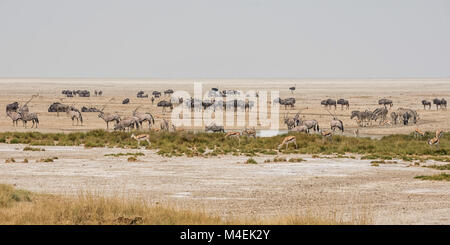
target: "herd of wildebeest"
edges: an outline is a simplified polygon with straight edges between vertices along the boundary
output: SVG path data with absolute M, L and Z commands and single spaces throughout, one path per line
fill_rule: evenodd
M 176 130 L 175 126 L 163 117 L 159 117 L 161 121 L 159 128 L 151 128 L 155 123 L 155 118 L 150 112 L 138 112 L 140 106 L 134 109 L 131 115 L 122 117 L 117 113 L 104 112 L 105 107 L 115 98 L 111 98 L 101 109 L 83 106 L 79 109 L 72 105 L 64 104 L 60 102 L 55 102 L 49 106 L 48 112 L 56 112 L 58 117 L 60 112 L 65 112 L 72 121 L 72 125 L 83 124 L 83 118 L 82 113 L 94 112 L 98 113 L 98 118 L 105 121 L 107 130 L 109 130 L 109 124 L 114 122 L 114 130 L 123 130 L 142 129 L 143 124 L 147 121 L 149 129 L 166 131 Z M 192 110 L 216 110 L 220 109 L 227 110 L 231 109 L 247 111 L 255 106 L 255 100 L 241 98 L 241 91 L 233 90 L 220 90 L 212 87 L 208 93 L 208 99 L 203 100 L 192 98 L 184 100 L 173 96 L 175 90 L 169 89 L 162 92 L 153 90 L 151 100 L 152 105 L 158 100 L 156 106 L 162 108 L 162 114 L 168 109 L 172 110 L 175 104 L 183 104 Z M 351 111 L 350 119 L 355 120 L 359 127 L 390 125 L 402 124 L 407 125 L 411 123 L 416 124 L 419 119 L 417 111 L 410 108 L 399 108 L 392 110 L 394 101 L 384 98 L 378 101 L 380 107 L 373 110 L 367 110 L 361 111 L 357 110 Z M 302 109 L 292 118 L 284 115 L 284 123 L 290 131 L 304 132 L 308 133 L 312 131 L 320 133 L 324 136 L 330 136 L 337 130 L 344 132 L 344 124 L 336 115 L 330 112 L 331 108 L 337 109 L 337 105 L 341 105 L 341 110 L 350 108 L 350 100 L 342 99 L 326 99 L 319 102 L 331 116 L 330 127 L 331 131 L 323 132 L 320 127 L 318 121 L 314 119 L 305 119 L 305 115 L 301 114 Z M 22 105 L 16 102 L 6 105 L 6 114 L 13 122 L 13 126 L 18 126 L 18 121 L 23 121 L 23 127 L 27 127 L 27 122 L 32 121 L 32 127 L 38 128 L 39 122 L 38 113 L 29 111 L 28 105 L 36 95 L 34 95 Z M 435 98 L 431 101 L 423 100 L 421 102 L 425 109 L 431 110 L 432 104 L 436 105 L 436 110 L 447 110 L 447 100 Z M 295 108 L 296 99 L 291 97 L 286 99 L 278 98 L 274 99 L 272 103 L 282 105 L 286 110 Z M 90 92 L 86 90 L 63 90 L 62 93 L 68 97 L 90 97 Z M 224 127 L 213 124 L 205 127 L 205 131 L 220 132 L 225 132 Z M 136 97 L 140 99 L 150 97 L 143 91 L 139 91 Z M 249 135 L 255 135 L 255 130 L 247 129 L 243 130 Z M 252 95 L 247 93 L 245 97 L 260 97 L 257 91 Z M 228 132 L 227 137 L 238 136 L 237 132 Z M 95 90 L 94 96 L 102 96 L 104 92 Z M 127 98 L 122 101 L 122 104 L 128 104 L 131 100 Z M 359 130 L 355 129 L 354 134 L 358 137 Z M 290 92 L 294 93 L 295 87 L 290 87 Z

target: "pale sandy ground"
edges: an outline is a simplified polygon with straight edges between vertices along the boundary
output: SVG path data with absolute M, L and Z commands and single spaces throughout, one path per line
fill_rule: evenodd
M 86 149 L 79 147 L 44 147 L 46 152 L 35 152 L 23 151 L 24 145 L 14 145 L 0 144 L 0 182 L 14 185 L 19 188 L 40 192 L 75 195 L 81 191 L 88 191 L 105 195 L 113 195 L 142 198 L 153 203 L 168 203 L 187 209 L 203 210 L 226 217 L 231 216 L 262 217 L 276 215 L 288 215 L 305 212 L 317 212 L 328 215 L 332 210 L 345 219 L 359 215 L 370 217 L 375 224 L 450 224 L 450 190 L 448 182 L 416 180 L 413 176 L 439 173 L 440 171 L 422 167 L 412 166 L 404 161 L 394 164 L 382 164 L 378 167 L 371 166 L 370 160 L 338 159 L 315 159 L 310 156 L 300 156 L 290 155 L 285 157 L 302 157 L 308 161 L 299 163 L 262 163 L 273 156 L 255 157 L 259 164 L 242 164 L 248 157 L 225 156 L 210 158 L 164 158 L 149 150 L 131 150 L 102 148 Z M 143 152 L 139 162 L 128 162 L 126 157 L 103 156 L 108 153 L 131 152 Z M 60 158 L 51 163 L 35 163 L 37 159 L 56 156 Z M 4 163 L 3 159 L 13 157 L 18 163 Z M 29 159 L 29 163 L 20 163 L 25 158 Z
M 302 155 L 308 162 L 247 165 L 237 163 L 245 161 L 247 157 L 224 156 L 213 158 L 163 158 L 150 151 L 140 150 L 147 155 L 140 158 L 143 162 L 129 163 L 125 158 L 103 157 L 106 153 L 131 152 L 124 149 L 85 149 L 81 147 L 45 147 L 46 152 L 23 152 L 23 145 L 10 145 L 0 144 L 0 183 L 9 183 L 28 190 L 53 193 L 74 194 L 77 190 L 98 191 L 107 194 L 125 193 L 158 202 L 176 203 L 184 207 L 204 208 L 206 211 L 226 215 L 252 215 L 259 216 L 296 213 L 304 210 L 335 209 L 349 218 L 353 212 L 369 211 L 376 224 L 450 224 L 450 190 L 448 182 L 422 181 L 413 178 L 418 175 L 438 173 L 440 171 L 419 167 L 408 167 L 408 163 L 391 164 L 372 167 L 369 161 L 348 159 L 314 159 Z M 107 127 L 105 123 L 97 117 L 97 113 L 85 113 L 85 126 L 72 126 L 70 120 L 62 113 L 60 117 L 47 112 L 48 106 L 62 97 L 60 93 L 62 89 L 99 89 L 104 91 L 104 97 L 77 98 L 66 98 L 62 102 L 78 106 L 100 106 L 113 97 L 117 99 L 104 110 L 110 112 L 117 111 L 124 115 L 130 115 L 137 105 L 143 105 L 142 110 L 161 115 L 161 109 L 151 105 L 150 99 L 137 99 L 135 95 L 140 89 L 150 94 L 154 90 L 161 91 L 168 88 L 192 92 L 192 81 L 204 82 L 204 91 L 214 86 L 221 89 L 264 90 L 279 90 L 282 98 L 294 96 L 297 100 L 296 108 L 289 113 L 292 117 L 300 108 L 309 107 L 302 113 L 309 119 L 317 119 L 323 128 L 328 128 L 330 117 L 319 101 L 328 97 L 349 99 L 352 107 L 347 111 L 335 110 L 346 126 L 346 134 L 350 134 L 357 125 L 348 118 L 351 110 L 376 109 L 378 99 L 385 97 L 394 100 L 394 108 L 407 107 L 418 110 L 421 118 L 417 126 L 374 127 L 360 129 L 362 135 L 379 136 L 395 133 L 409 133 L 417 127 L 423 130 L 450 129 L 450 111 L 424 111 L 420 103 L 421 99 L 446 98 L 450 101 L 450 79 L 394 80 L 297 80 L 291 79 L 237 80 L 109 80 L 62 80 L 0 79 L 0 108 L 14 101 L 22 103 L 37 92 L 41 95 L 29 104 L 30 110 L 39 114 L 41 132 L 63 132 L 82 131 Z M 9 118 L 5 117 L 3 108 L 0 112 L 0 131 L 36 131 L 20 127 L 14 128 Z M 45 156 L 56 156 L 60 158 L 53 163 L 37 163 L 33 161 Z M 32 162 L 26 163 L 5 164 L 4 159 L 12 157 L 19 161 L 28 158 Z M 297 88 L 293 96 L 287 88 L 295 84 Z M 122 105 L 121 101 L 127 97 L 131 99 L 130 105 Z M 255 157 L 261 164 L 267 157 Z

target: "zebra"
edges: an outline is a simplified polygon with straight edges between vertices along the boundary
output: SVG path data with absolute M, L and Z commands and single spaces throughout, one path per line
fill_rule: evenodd
M 432 103 L 431 102 L 426 100 L 422 100 L 422 105 L 424 106 L 424 110 L 426 110 L 426 106 L 428 106 L 430 111 L 431 109 Z
M 278 150 L 280 150 L 280 148 L 284 145 L 286 145 L 286 150 L 287 150 L 290 143 L 294 143 L 296 150 L 298 147 L 296 143 L 296 137 L 294 136 L 288 136 L 284 138 L 282 142 L 278 147 Z
M 397 112 L 391 112 L 391 116 L 390 114 L 391 118 L 391 120 L 396 126 L 398 119 L 399 116 Z
M 382 119 L 379 121 L 379 125 L 380 124 L 386 120 L 387 112 L 388 114 L 388 109 L 384 107 L 380 108 L 378 108 L 374 110 L 372 116 L 372 120 L 377 121 L 378 119 Z

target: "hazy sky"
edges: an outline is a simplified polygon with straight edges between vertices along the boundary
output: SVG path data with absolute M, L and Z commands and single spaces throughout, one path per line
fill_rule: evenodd
M 60 0 L 0 0 L 0 77 L 165 77 L 172 78 L 195 77 L 287 77 L 306 78 L 377 77 L 450 77 L 450 0 L 330 0 L 326 1 L 276 0 L 142 0 L 74 0 L 70 1 Z

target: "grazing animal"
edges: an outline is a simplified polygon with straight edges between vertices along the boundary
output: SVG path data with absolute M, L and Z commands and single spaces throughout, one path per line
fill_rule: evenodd
M 116 126 L 120 121 L 121 119 L 119 115 L 115 113 L 114 114 L 110 113 L 105 113 L 102 111 L 100 111 L 98 115 L 98 117 L 102 119 L 106 122 L 107 126 L 107 131 L 109 128 L 109 122 L 113 122 L 114 121 Z
M 23 122 L 25 128 L 27 127 L 27 123 L 28 121 L 32 121 L 32 126 L 31 128 L 35 127 L 36 128 L 38 127 L 39 121 L 38 117 L 36 113 L 25 112 L 23 111 L 19 111 L 20 117 L 20 118 Z
M 241 133 L 236 131 L 232 131 L 234 132 L 230 132 L 226 133 L 225 138 L 237 138 L 240 146 L 240 139 Z
M 436 136 L 428 141 L 428 143 L 432 148 L 432 146 L 436 146 L 439 150 L 440 137 L 441 138 L 443 134 L 443 131 L 441 130 L 437 130 L 436 132 Z
M 157 105 L 158 107 L 162 107 L 162 109 L 163 107 L 162 112 L 165 112 L 167 106 L 168 107 L 172 110 L 173 108 L 173 104 L 171 102 L 163 100 L 163 101 L 158 102 Z
M 295 136 L 288 136 L 284 138 L 282 142 L 278 147 L 278 150 L 280 150 L 280 148 L 284 145 L 286 145 L 286 150 L 287 150 L 290 143 L 293 143 L 294 144 L 296 149 L 297 149 L 296 138 Z
M 10 110 L 6 112 L 7 114 L 7 116 L 11 118 L 13 122 L 13 126 L 18 126 L 18 121 L 21 120 L 21 116 L 18 112 Z
M 447 105 L 447 101 L 444 98 L 441 100 L 437 98 L 433 99 L 433 104 L 437 105 L 436 106 L 437 111 L 439 108 L 440 106 L 442 110 L 443 108 L 443 110 L 446 109 Z
M 332 107 L 333 105 L 336 110 L 337 104 L 336 100 L 332 99 L 326 99 L 328 100 L 323 100 L 321 101 L 321 105 L 324 105 L 325 107 L 326 108 L 330 108 L 331 110 L 331 105 Z
M 78 109 L 74 108 L 69 108 L 71 109 L 66 111 L 67 115 L 71 118 L 72 122 L 72 126 L 74 125 L 74 121 L 76 118 L 77 122 L 77 126 L 78 126 L 80 121 L 82 126 L 83 122 L 83 118 L 81 113 Z
M 393 105 L 393 101 L 385 98 L 382 99 L 381 98 L 378 102 L 379 105 L 384 105 L 386 108 L 388 104 L 390 107 L 391 109 Z
M 387 112 L 388 114 L 388 109 L 384 107 L 380 108 L 378 108 L 373 111 L 372 116 L 372 120 L 376 121 L 380 119 L 379 124 L 380 124 L 386 120 Z
M 290 130 L 294 127 L 296 123 L 294 119 L 290 118 L 286 115 L 284 117 L 284 122 L 287 126 L 288 130 Z
M 396 126 L 398 119 L 399 116 L 397 112 L 391 112 L 391 120 Z
M 425 136 L 425 132 L 421 131 L 420 129 L 416 128 L 413 133 L 414 135 L 414 137 L 420 137 L 418 136 L 423 137 Z
M 314 130 L 314 132 L 319 132 L 320 130 L 319 124 L 317 123 L 319 122 L 314 119 L 310 120 L 303 120 L 300 118 L 298 118 L 297 122 L 297 126 L 306 126 L 309 132 L 310 129 Z
M 359 137 L 359 129 L 358 128 L 354 130 L 354 135 L 355 137 Z
M 154 124 L 155 122 L 153 115 L 150 113 L 139 113 L 136 111 L 140 108 L 138 106 L 133 112 L 133 116 L 138 118 L 138 122 L 139 122 L 141 129 L 144 121 L 148 122 L 149 126 L 149 130 L 151 128 L 151 124 Z
M 285 107 L 286 110 L 288 105 L 289 106 L 293 109 L 296 102 L 295 98 L 290 98 L 284 99 L 278 98 L 274 100 L 275 103 L 279 103 L 280 105 L 284 105 Z
M 246 135 L 247 137 L 251 137 L 256 138 L 256 132 L 255 128 L 249 129 L 245 128 L 243 132 L 242 131 L 242 135 Z
M 125 131 L 127 128 L 129 132 L 130 130 L 131 132 L 131 128 L 137 127 L 135 128 L 139 129 L 138 117 L 128 117 L 121 120 L 115 125 L 114 130 L 117 131 L 115 130 Z
M 419 119 L 419 116 L 417 112 L 411 109 L 405 108 L 399 108 L 397 111 L 398 117 L 403 119 L 403 124 L 408 126 L 410 118 L 411 119 L 413 119 L 413 123 L 416 124 L 418 119 Z
M 122 103 L 123 104 L 127 104 L 131 101 L 129 100 L 131 99 L 127 98 L 123 100 Z
M 323 138 L 324 139 L 326 138 L 330 140 L 330 141 L 332 140 L 332 136 L 334 131 L 333 132 L 331 131 L 323 131 L 322 130 L 321 135 Z
M 142 141 L 146 141 L 150 146 L 150 135 L 148 134 L 141 134 L 136 136 L 133 134 L 132 133 L 131 138 L 137 140 L 139 145 L 140 145 L 141 140 Z
M 211 131 L 215 133 L 216 132 L 220 132 L 224 133 L 225 131 L 224 132 L 224 127 L 222 126 L 218 126 L 215 124 L 213 124 L 209 126 L 205 126 L 205 132 Z
M 432 103 L 431 102 L 426 100 L 422 100 L 422 104 L 424 107 L 424 111 L 428 105 L 429 110 L 431 110 Z
M 297 125 L 299 126 L 295 126 L 292 130 L 292 131 L 301 132 L 309 133 L 309 128 L 305 125 Z
M 7 105 L 6 108 L 6 112 L 11 111 L 17 111 L 19 108 L 19 104 L 18 102 L 14 102 L 12 103 Z
M 174 91 L 175 90 L 169 89 L 164 91 L 164 95 L 170 95 L 174 93 Z
M 341 109 L 342 111 L 345 105 L 346 109 L 349 109 L 349 101 L 344 99 L 338 99 L 336 103 L 341 105 Z
M 334 116 L 333 121 L 332 119 L 330 123 L 331 129 L 333 132 L 337 129 L 342 131 L 343 134 L 344 130 L 344 127 L 343 122 L 335 117 Z

